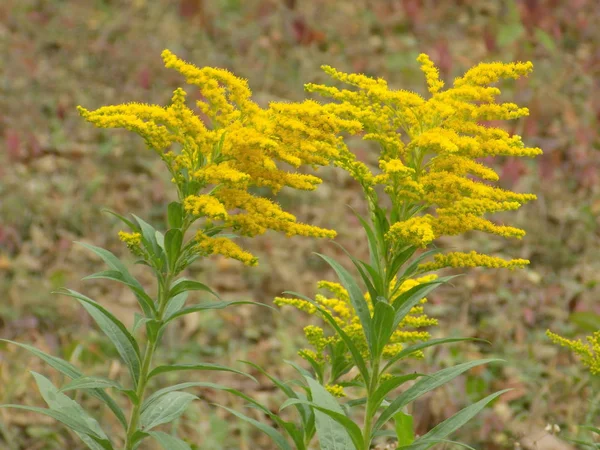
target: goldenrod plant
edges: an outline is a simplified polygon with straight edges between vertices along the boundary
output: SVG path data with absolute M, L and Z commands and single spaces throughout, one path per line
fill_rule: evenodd
M 505 391 L 494 393 L 460 411 L 421 436 L 415 436 L 412 417 L 408 408 L 413 401 L 474 367 L 496 361 L 491 359 L 470 361 L 429 374 L 407 373 L 401 364 L 406 358 L 418 356 L 428 347 L 462 340 L 458 338 L 431 339 L 421 327 L 434 325 L 435 321 L 424 314 L 424 300 L 427 294 L 453 278 L 431 273 L 446 268 L 485 267 L 514 269 L 529 264 L 525 259 L 508 260 L 472 251 L 444 252 L 434 246 L 434 240 L 475 230 L 519 240 L 526 232 L 512 226 L 491 222 L 487 214 L 517 209 L 536 196 L 508 191 L 492 185 L 500 176 L 481 159 L 495 156 L 532 157 L 541 154 L 540 148 L 527 148 L 519 137 L 484 122 L 519 118 L 528 114 L 528 110 L 511 103 L 496 103 L 500 90 L 492 85 L 502 79 L 525 77 L 532 69 L 532 63 L 482 63 L 469 70 L 445 90 L 438 71 L 426 54 L 417 58 L 425 75 L 430 96 L 426 99 L 414 92 L 390 89 L 384 79 L 340 72 L 329 66 L 322 67 L 334 80 L 350 85 L 351 90 L 308 83 L 307 90 L 335 100 L 322 107 L 327 116 L 360 123 L 363 139 L 376 142 L 380 150 L 378 172 L 360 160 L 343 144 L 333 163 L 348 173 L 361 185 L 369 214 L 364 217 L 357 214 L 369 245 L 369 261 L 364 261 L 346 252 L 359 273 L 357 279 L 338 262 L 328 256 L 319 255 L 336 271 L 340 284 L 322 280 L 318 286 L 332 292 L 333 297 L 318 295 L 313 299 L 292 291 L 274 301 L 279 305 L 290 305 L 308 313 L 319 315 L 330 328 L 310 326 L 305 329 L 306 338 L 313 348 L 300 350 L 300 356 L 309 362 L 313 370 L 309 372 L 297 366 L 304 380 L 302 391 L 293 391 L 279 380 L 272 379 L 289 398 L 282 407 L 296 406 L 301 419 L 300 424 L 282 423 L 278 417 L 273 418 L 300 449 L 307 449 L 315 433 L 322 450 L 344 449 L 369 450 L 378 436 L 396 437 L 400 449 L 421 450 L 447 440 L 449 436 Z M 282 449 L 291 449 L 284 435 L 272 427 L 268 432 Z
M 600 373 L 600 331 L 594 332 L 585 338 L 585 342 L 580 339 L 569 339 L 547 330 L 546 334 L 552 342 L 560 346 L 568 349 L 579 358 L 582 365 L 587 368 L 592 376 L 597 377 Z M 590 440 L 588 441 L 580 439 L 571 439 L 572 442 L 585 447 L 600 449 L 600 443 Z M 593 436 L 600 437 L 600 428 L 592 425 L 581 425 L 579 430 L 590 432 Z M 588 414 L 588 420 L 592 417 L 597 406 L 592 404 L 592 409 Z
M 189 83 L 199 88 L 203 99 L 197 103 L 204 120 L 186 105 L 186 92 L 180 88 L 175 90 L 170 104 L 166 107 L 135 103 L 102 107 L 93 111 L 79 107 L 82 118 L 101 128 L 127 128 L 143 137 L 147 146 L 163 160 L 177 192 L 177 200 L 169 204 L 165 212 L 167 223 L 162 232 L 135 215 L 132 220 L 112 212 L 129 230 L 119 232 L 119 238 L 156 279 L 156 295 L 151 295 L 114 254 L 105 249 L 85 243 L 80 243 L 104 261 L 110 269 L 91 275 L 86 279 L 105 279 L 124 284 L 133 291 L 139 304 L 133 327 L 129 329 L 101 304 L 77 291 L 65 289 L 59 292 L 78 300 L 115 347 L 129 372 L 128 382 L 122 384 L 112 379 L 86 375 L 69 362 L 22 343 L 14 343 L 33 353 L 71 380 L 59 388 L 40 373 L 32 373 L 48 408 L 18 405 L 1 405 L 5 408 L 19 408 L 51 416 L 73 430 L 91 450 L 144 448 L 143 440 L 152 438 L 167 450 L 191 449 L 190 445 L 175 435 L 155 430 L 157 426 L 175 421 L 197 397 L 184 390 L 193 387 L 224 389 L 243 396 L 240 392 L 207 382 L 188 382 L 149 392 L 154 380 L 172 371 L 227 371 L 245 375 L 242 371 L 216 364 L 178 361 L 173 364 L 157 364 L 155 357 L 166 327 L 185 315 L 247 302 L 207 301 L 192 304 L 186 299 L 191 291 L 201 291 L 219 297 L 207 284 L 180 276 L 196 259 L 216 254 L 235 259 L 253 267 L 258 259 L 233 241 L 237 235 L 252 237 L 273 230 L 292 235 L 334 238 L 335 231 L 297 222 L 295 217 L 270 199 L 256 194 L 256 187 L 264 187 L 276 192 L 285 187 L 312 191 L 321 181 L 318 177 L 294 171 L 301 165 L 323 166 L 338 156 L 339 139 L 336 135 L 342 130 L 359 130 L 358 122 L 324 114 L 320 105 L 312 101 L 301 103 L 273 103 L 263 109 L 251 100 L 251 92 L 246 82 L 223 69 L 197 68 L 165 50 L 162 55 L 166 66 L 180 72 Z M 69 395 L 74 391 L 83 391 L 105 403 L 123 427 L 122 433 L 108 432 Z M 121 408 L 124 398 L 130 402 L 129 413 Z M 290 170 L 279 168 L 284 162 Z

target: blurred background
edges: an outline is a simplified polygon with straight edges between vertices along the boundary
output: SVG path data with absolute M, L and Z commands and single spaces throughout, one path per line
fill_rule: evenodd
M 178 73 L 164 68 L 159 53 L 166 48 L 199 66 L 225 67 L 248 80 L 258 102 L 304 99 L 303 82 L 329 82 L 319 68 L 322 64 L 386 78 L 393 88 L 427 91 L 415 57 L 428 52 L 447 82 L 480 61 L 532 60 L 536 69 L 529 78 L 501 85 L 502 99 L 530 107 L 530 117 L 504 125 L 546 153 L 535 160 L 497 159 L 493 164 L 501 174 L 501 187 L 538 194 L 539 200 L 501 219 L 526 229 L 529 235 L 517 243 L 475 234 L 442 242 L 442 246 L 531 259 L 531 266 L 519 271 L 473 270 L 430 298 L 429 314 L 440 319 L 440 326 L 430 331 L 436 336 L 471 336 L 489 340 L 492 345 L 458 345 L 431 352 L 410 371 L 424 364 L 431 370 L 482 356 L 501 357 L 506 363 L 482 367 L 415 404 L 414 415 L 421 433 L 466 405 L 498 389 L 513 388 L 454 437 L 481 449 L 569 449 L 563 438 L 577 435 L 576 424 L 594 421 L 600 392 L 572 356 L 551 345 L 544 334 L 548 327 L 569 337 L 600 328 L 599 278 L 600 150 L 600 6 L 596 0 L 461 0 L 311 0 L 1 0 L 0 9 L 0 337 L 28 343 L 73 362 L 91 374 L 119 377 L 125 374 L 110 346 L 76 302 L 49 293 L 62 285 L 84 292 L 130 323 L 136 301 L 123 286 L 80 279 L 104 268 L 99 260 L 72 241 L 84 241 L 108 248 L 132 264 L 133 259 L 116 237 L 120 225 L 101 208 L 139 215 L 164 229 L 166 204 L 174 199 L 167 172 L 139 137 L 123 130 L 98 130 L 78 117 L 76 105 L 92 108 L 131 101 L 166 104 L 174 88 L 184 84 Z M 240 307 L 190 317 L 169 337 L 160 359 L 186 361 L 201 359 L 235 365 L 238 359 L 249 359 L 284 379 L 295 375 L 281 360 L 299 360 L 295 352 L 305 345 L 301 329 L 312 319 L 289 309 L 277 314 L 263 308 Z M 335 279 L 313 252 L 342 256 L 332 243 L 299 237 L 288 239 L 274 233 L 243 243 L 261 258 L 259 268 L 245 268 L 239 263 L 215 258 L 197 265 L 188 275 L 209 283 L 227 299 L 250 299 L 268 303 L 285 289 L 314 294 L 316 279 Z M 366 251 L 365 240 L 347 205 L 362 208 L 358 187 L 337 169 L 320 169 L 325 182 L 315 193 L 282 192 L 277 199 L 303 221 L 339 230 L 338 242 L 362 256 Z M 242 410 L 244 403 L 214 392 L 198 392 L 201 398 L 178 423 L 182 434 L 200 449 L 273 449 L 269 440 L 211 404 L 217 401 Z M 75 437 L 47 418 L 15 410 L 0 410 L 0 450 L 84 448 Z M 40 371 L 59 384 L 62 378 L 20 348 L 0 343 L 0 403 L 42 404 L 28 370 Z M 258 375 L 258 385 L 230 376 L 225 381 L 277 409 L 281 400 L 267 379 Z M 118 428 L 112 417 L 91 400 L 84 400 L 111 433 Z M 363 160 L 373 160 L 375 150 L 360 140 L 352 146 Z M 152 281 L 142 268 L 132 269 L 144 284 Z M 562 427 L 557 437 L 544 430 L 548 423 Z M 210 375 L 185 373 L 184 379 L 215 378 Z

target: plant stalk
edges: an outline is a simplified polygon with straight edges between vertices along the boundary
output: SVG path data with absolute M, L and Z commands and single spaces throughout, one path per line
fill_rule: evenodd
M 372 405 L 372 401 L 373 395 L 377 389 L 379 384 L 379 370 L 380 362 L 379 358 L 373 362 L 372 368 L 371 381 L 369 384 L 367 394 L 366 414 L 363 429 L 363 434 L 364 450 L 369 450 L 371 445 L 371 437 L 373 422 L 374 417 L 370 413 Z
M 125 450 L 133 450 L 134 446 L 134 436 L 138 428 L 144 398 L 153 357 L 158 344 L 158 338 L 154 341 L 147 338 L 146 346 L 136 390 L 137 402 L 133 407 L 130 417 L 127 429 L 127 434 L 125 446 Z M 159 308 L 157 320 L 162 321 L 168 298 L 172 277 L 169 273 L 165 279 L 164 284 L 159 282 L 158 304 Z

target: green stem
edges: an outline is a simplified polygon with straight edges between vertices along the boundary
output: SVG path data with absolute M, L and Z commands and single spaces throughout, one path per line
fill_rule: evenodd
M 368 387 L 367 395 L 366 414 L 363 429 L 363 434 L 364 450 L 369 450 L 371 445 L 371 436 L 374 416 L 371 413 L 373 395 L 379 386 L 379 370 L 380 362 L 378 358 L 377 360 L 373 362 L 372 367 L 371 381 Z
M 134 446 L 134 435 L 138 430 L 142 407 L 148 380 L 148 376 L 151 370 L 152 360 L 158 344 L 158 339 L 153 341 L 148 338 L 137 385 L 136 393 L 137 401 L 132 409 L 127 429 L 127 434 L 125 446 L 125 450 L 133 450 Z M 168 274 L 163 284 L 159 282 L 159 289 L 158 298 L 159 310 L 157 316 L 157 321 L 161 322 L 166 308 L 172 276 Z

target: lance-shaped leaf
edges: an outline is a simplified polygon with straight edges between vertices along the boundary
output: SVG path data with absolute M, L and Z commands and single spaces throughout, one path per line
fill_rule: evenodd
M 181 231 L 177 228 L 172 228 L 166 232 L 164 239 L 164 246 L 167 256 L 168 267 L 171 272 L 175 272 L 176 270 L 177 262 L 180 255 L 181 250 L 181 246 L 183 242 L 183 235 Z
M 273 442 L 277 445 L 278 449 L 283 450 L 292 450 L 292 448 L 288 442 L 282 434 L 273 427 L 258 421 L 244 414 L 227 407 L 221 405 L 217 405 L 228 411 L 235 416 L 251 424 L 271 438 Z
M 399 447 L 399 449 L 408 450 L 424 450 L 428 449 L 437 443 L 442 441 L 448 436 L 464 425 L 483 409 L 491 402 L 502 394 L 512 389 L 506 389 L 490 395 L 479 401 L 463 409 L 435 427 L 427 433 L 420 437 L 410 445 Z
M 419 304 L 422 299 L 432 291 L 444 283 L 455 277 L 453 276 L 441 278 L 428 282 L 417 285 L 395 298 L 393 306 L 396 311 L 393 324 L 393 329 L 397 329 L 401 322 L 410 312 L 413 307 Z
M 418 373 L 396 376 L 395 376 L 381 383 L 377 389 L 372 395 L 370 401 L 370 409 L 366 413 L 371 416 L 374 416 L 387 395 L 392 391 L 408 381 L 414 380 L 425 375 Z
M 197 398 L 195 395 L 184 392 L 169 392 L 150 404 L 142 413 L 140 417 L 140 426 L 147 431 L 159 425 L 172 422 L 184 413 L 190 403 Z
M 189 444 L 177 437 L 163 432 L 156 431 L 152 431 L 148 434 L 152 437 L 161 445 L 163 449 L 168 450 L 192 450 Z
M 137 282 L 133 283 L 129 278 L 122 273 L 116 270 L 106 270 L 108 271 L 103 271 L 84 277 L 83 280 L 106 279 L 119 282 L 129 287 L 135 295 L 142 309 L 147 317 L 154 317 L 156 310 L 154 303 L 152 299 Z
M 172 298 L 176 296 L 181 293 L 189 291 L 204 291 L 209 293 L 219 299 L 219 295 L 208 286 L 204 284 L 197 281 L 180 278 L 174 282 L 169 293 L 169 298 Z
M 122 277 L 114 277 L 110 279 L 124 283 L 132 289 L 140 305 L 146 316 L 151 317 L 156 311 L 152 300 L 145 292 L 141 284 L 129 272 L 123 263 L 112 253 L 105 249 L 81 242 L 75 242 L 78 244 L 90 250 L 102 259 L 111 269 L 120 273 Z M 104 278 L 109 278 L 105 276 Z
M 75 291 L 68 289 L 64 289 L 57 292 L 58 293 L 72 297 L 79 301 L 96 322 L 99 327 L 108 337 L 115 346 L 119 354 L 129 368 L 134 384 L 139 379 L 140 367 L 140 354 L 137 342 L 127 329 L 118 319 L 99 304 L 93 300 Z
M 207 371 L 224 371 L 239 374 L 247 377 L 256 382 L 257 380 L 250 375 L 242 371 L 227 367 L 222 365 L 210 363 L 192 363 L 188 364 L 175 364 L 158 366 L 152 370 L 148 376 L 148 379 L 161 374 L 169 372 L 190 370 Z
M 142 242 L 147 251 L 156 258 L 160 259 L 163 253 L 161 247 L 158 243 L 156 234 L 157 230 L 149 224 L 142 219 L 132 213 L 133 218 L 138 222 L 141 232 L 142 238 Z
M 49 365 L 71 379 L 74 379 L 85 376 L 74 365 L 62 359 L 48 354 L 34 347 L 25 344 L 4 339 L 0 339 L 1 341 L 13 344 L 25 349 L 41 359 Z M 89 389 L 88 393 L 102 401 L 109 407 L 124 427 L 127 425 L 127 420 L 123 411 L 113 399 L 107 393 L 100 389 Z
M 44 415 L 52 418 L 64 424 L 72 430 L 93 450 L 99 449 L 106 450 L 113 450 L 112 444 L 101 437 L 94 434 L 93 430 L 88 427 L 86 423 L 81 420 L 78 416 L 71 411 L 68 410 L 62 411 L 45 408 L 13 404 L 0 405 L 0 408 L 6 408 L 19 409 Z M 84 436 L 89 438 L 95 443 L 99 445 L 95 447 L 88 444 L 89 440 L 81 438 Z
M 437 339 L 431 339 L 427 341 L 421 342 L 411 346 L 405 348 L 389 360 L 383 370 L 383 372 L 387 371 L 394 363 L 402 359 L 407 357 L 416 352 L 426 348 L 444 344 L 465 341 L 474 341 L 481 342 L 489 344 L 489 341 L 484 340 L 476 338 L 439 338 Z
M 415 438 L 414 431 L 413 416 L 400 411 L 394 415 L 395 427 L 396 434 L 398 441 L 398 446 L 403 446 L 408 445 L 413 443 Z
M 167 316 L 164 322 L 165 324 L 179 317 L 189 314 L 206 310 L 217 309 L 223 309 L 230 306 L 234 305 L 249 304 L 260 306 L 264 306 L 273 309 L 270 305 L 252 301 L 220 301 L 216 302 L 209 302 L 193 305 L 177 311 Z
M 365 383 L 368 384 L 370 380 L 370 375 L 365 361 L 359 350 L 357 348 L 352 340 L 342 329 L 328 311 L 312 299 L 296 292 L 290 291 L 285 291 L 284 294 L 293 295 L 307 301 L 315 306 L 321 315 L 335 330 L 338 335 L 346 345 L 352 356 L 353 360 L 357 367 Z
M 324 255 L 316 253 L 316 254 L 326 261 L 334 270 L 337 274 L 341 283 L 346 289 L 349 295 L 350 301 L 359 319 L 365 335 L 369 348 L 372 346 L 371 317 L 368 306 L 362 291 L 350 273 L 336 261 Z
M 394 328 L 395 311 L 393 306 L 384 301 L 380 301 L 375 303 L 372 322 L 373 323 L 372 334 L 372 355 L 373 359 L 378 360 L 383 352 L 384 348 L 388 344 L 390 339 L 396 328 Z
M 90 431 L 84 432 L 74 430 L 78 435 L 90 448 L 95 449 L 99 447 L 105 449 L 112 449 L 112 444 L 96 420 L 89 415 L 80 405 L 69 397 L 61 393 L 47 378 L 40 374 L 32 371 L 35 380 L 41 394 L 50 409 L 51 410 L 77 417 L 77 421 Z
M 385 409 L 377 421 L 374 427 L 374 431 L 378 430 L 399 411 L 411 402 L 432 390 L 447 383 L 466 371 L 474 367 L 492 362 L 502 361 L 498 359 L 483 359 L 469 362 L 441 370 L 431 375 L 427 375 L 416 382 L 416 383 L 401 394 Z

